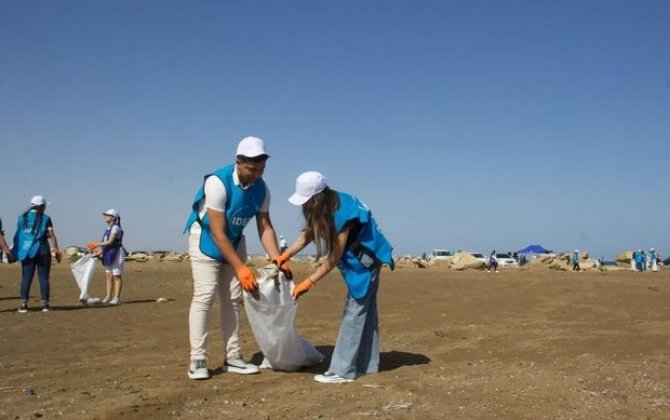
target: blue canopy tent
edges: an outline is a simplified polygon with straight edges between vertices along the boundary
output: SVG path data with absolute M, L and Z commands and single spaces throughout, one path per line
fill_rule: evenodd
M 546 249 L 540 245 L 529 245 L 527 247 L 517 251 L 518 254 L 542 254 L 551 253 L 551 251 Z

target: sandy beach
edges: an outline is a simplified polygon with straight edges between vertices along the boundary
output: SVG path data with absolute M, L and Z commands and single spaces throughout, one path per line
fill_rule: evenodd
M 534 270 L 506 269 L 496 273 L 402 266 L 391 272 L 384 268 L 379 295 L 381 339 L 381 372 L 344 385 L 317 384 L 311 377 L 327 368 L 339 324 L 346 289 L 338 274 L 333 272 L 300 300 L 297 325 L 299 332 L 326 355 L 324 364 L 294 373 L 264 371 L 259 375 L 241 376 L 220 371 L 222 353 L 217 316 L 211 320 L 208 367 L 215 369 L 213 379 L 198 382 L 187 379 L 188 345 L 188 312 L 192 288 L 189 262 L 128 262 L 124 279 L 123 304 L 118 307 L 83 307 L 78 301 L 78 289 L 66 262 L 52 269 L 52 313 L 40 313 L 38 281 L 33 283 L 30 313 L 17 313 L 20 265 L 0 265 L 0 419 L 55 418 L 75 419 L 218 418 L 242 419 L 315 418 L 321 419 L 352 418 L 417 419 L 450 418 L 485 419 L 663 419 L 670 411 L 670 271 L 636 273 L 628 271 L 576 273 L 543 269 Z M 257 364 L 262 358 L 244 315 L 242 319 L 243 352 Z M 103 270 L 98 266 L 92 291 L 95 297 L 103 293 Z M 305 263 L 292 265 L 298 278 L 309 273 Z

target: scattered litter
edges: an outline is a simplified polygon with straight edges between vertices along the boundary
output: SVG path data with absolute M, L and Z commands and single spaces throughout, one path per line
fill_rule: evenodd
M 410 402 L 398 401 L 400 402 L 396 403 L 391 402 L 384 407 L 385 410 L 404 409 L 410 409 L 414 404 Z

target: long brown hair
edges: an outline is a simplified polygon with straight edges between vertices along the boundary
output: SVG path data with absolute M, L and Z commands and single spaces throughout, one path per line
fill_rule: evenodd
M 339 198 L 337 193 L 326 186 L 323 191 L 311 197 L 302 207 L 304 217 L 306 223 L 305 230 L 305 234 L 308 240 L 313 242 L 317 251 L 317 259 L 330 253 L 333 249 L 337 247 L 337 241 L 338 233 L 335 226 L 333 217 L 340 204 Z

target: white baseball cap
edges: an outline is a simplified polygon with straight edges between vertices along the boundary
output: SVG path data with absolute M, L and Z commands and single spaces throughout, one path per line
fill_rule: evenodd
M 305 203 L 313 196 L 323 191 L 326 187 L 326 179 L 321 173 L 314 171 L 307 171 L 298 176 L 296 180 L 296 188 L 294 194 L 287 200 L 294 205 L 299 206 Z
M 30 206 L 33 207 L 50 204 L 43 196 L 39 195 L 36 195 L 31 198 L 30 202 Z
M 262 156 L 269 156 L 266 151 L 263 140 L 256 137 L 250 136 L 246 137 L 240 141 L 237 147 L 237 151 L 236 155 L 251 158 Z
M 111 208 L 110 209 L 104 212 L 103 215 L 111 216 L 115 218 L 118 218 L 120 215 L 119 211 L 115 209 Z

